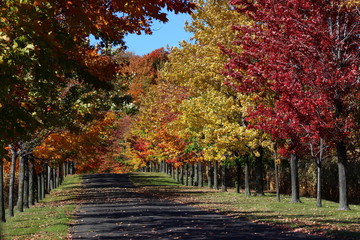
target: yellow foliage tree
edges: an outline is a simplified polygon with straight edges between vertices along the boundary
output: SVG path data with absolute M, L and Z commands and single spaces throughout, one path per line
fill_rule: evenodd
M 234 11 L 227 1 L 208 1 L 198 0 L 197 9 L 192 15 L 192 22 L 186 25 L 186 30 L 194 34 L 193 42 L 181 42 L 181 48 L 173 48 L 169 56 L 169 61 L 162 72 L 164 78 L 181 86 L 187 87 L 193 96 L 182 103 L 180 107 L 182 114 L 178 122 L 172 124 L 175 131 L 180 131 L 185 139 L 196 137 L 198 142 L 202 145 L 206 160 L 224 160 L 238 155 L 248 154 L 259 155 L 259 148 L 269 146 L 270 142 L 265 134 L 259 131 L 247 128 L 244 119 L 246 115 L 246 106 L 253 104 L 250 99 L 236 93 L 229 85 L 224 84 L 226 80 L 221 72 L 227 60 L 220 47 L 231 48 L 235 51 L 241 51 L 240 47 L 234 50 L 233 42 L 237 33 L 231 26 L 236 25 L 246 25 L 250 23 L 245 17 Z
M 128 152 L 128 157 L 133 165 L 137 168 L 147 166 L 152 162 L 157 164 L 159 162 L 164 160 L 167 161 L 176 162 L 180 161 L 185 145 L 186 145 L 176 133 L 170 132 L 167 128 L 167 124 L 171 122 L 178 117 L 179 113 L 175 106 L 179 104 L 187 95 L 184 88 L 179 87 L 161 80 L 158 84 L 152 85 L 146 95 L 142 100 L 138 115 L 137 115 L 133 124 L 132 129 L 129 133 L 127 150 Z

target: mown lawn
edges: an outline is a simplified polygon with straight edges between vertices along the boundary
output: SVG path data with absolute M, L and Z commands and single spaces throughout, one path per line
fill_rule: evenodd
M 301 197 L 302 203 L 290 203 L 290 196 L 281 195 L 281 203 L 277 202 L 274 194 L 268 193 L 264 196 L 255 196 L 247 197 L 242 193 L 236 193 L 231 189 L 227 192 L 221 192 L 204 188 L 182 186 L 166 175 L 161 173 L 132 173 L 131 179 L 135 185 L 140 186 L 143 191 L 161 197 L 217 212 L 229 215 L 236 218 L 244 218 L 256 222 L 264 223 L 279 226 L 292 231 L 332 237 L 338 239 L 360 239 L 360 205 L 350 205 L 351 211 L 337 211 L 338 203 L 323 200 L 323 207 L 319 208 L 316 207 L 316 199 Z
M 1 235 L 0 239 L 9 239 L 13 240 L 22 239 L 42 239 L 47 240 L 66 239 L 69 231 L 69 225 L 73 220 L 73 213 L 75 209 L 75 203 L 78 190 L 81 184 L 81 175 L 68 175 L 65 179 L 63 184 L 58 188 L 53 190 L 39 203 L 20 213 L 15 213 L 15 216 L 11 218 L 7 217 L 7 221 L 5 224 L 1 224 Z

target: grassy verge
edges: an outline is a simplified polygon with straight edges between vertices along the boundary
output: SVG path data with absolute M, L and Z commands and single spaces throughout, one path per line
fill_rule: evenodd
M 255 196 L 247 197 L 243 194 L 236 193 L 231 189 L 227 192 L 221 192 L 204 188 L 182 186 L 166 175 L 161 173 L 132 173 L 131 179 L 135 185 L 139 186 L 144 192 L 161 197 L 209 210 L 223 213 L 236 218 L 244 218 L 256 222 L 279 226 L 285 229 L 293 231 L 336 238 L 337 239 L 360 239 L 360 205 L 351 205 L 351 211 L 337 211 L 338 203 L 327 201 L 323 201 L 323 207 L 319 208 L 315 207 L 317 199 L 301 197 L 302 203 L 290 203 L 290 196 L 283 196 L 280 203 L 276 202 L 274 194 L 268 193 L 264 196 Z
M 11 218 L 7 218 L 7 222 L 1 225 L 1 239 L 10 239 L 14 240 L 27 239 L 42 239 L 47 240 L 62 239 L 66 239 L 69 231 L 69 223 L 73 221 L 72 217 L 75 207 L 76 193 L 81 184 L 81 176 L 77 175 L 71 175 L 66 177 L 63 184 L 59 188 L 52 190 L 50 194 L 39 203 L 20 213 L 15 213 L 15 216 Z

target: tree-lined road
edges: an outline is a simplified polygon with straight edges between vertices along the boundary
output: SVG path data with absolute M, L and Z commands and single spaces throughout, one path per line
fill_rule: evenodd
M 321 238 L 294 233 L 284 232 L 283 230 L 268 226 L 232 218 L 211 212 L 198 209 L 181 204 L 148 196 L 138 192 L 136 188 L 130 182 L 128 174 L 97 174 L 95 175 L 84 175 L 84 185 L 85 189 L 81 195 L 82 204 L 78 208 L 76 216 L 76 224 L 72 227 L 71 231 L 73 239 L 218 239 L 321 239 L 325 238 Z

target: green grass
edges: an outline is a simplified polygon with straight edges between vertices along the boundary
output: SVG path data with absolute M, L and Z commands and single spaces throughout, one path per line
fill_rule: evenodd
M 77 175 L 71 175 L 66 177 L 63 184 L 59 188 L 52 190 L 50 194 L 39 203 L 20 213 L 15 213 L 15 216 L 11 218 L 7 217 L 7 222 L 1 225 L 2 229 L 1 233 L 2 235 L 2 239 L 42 239 L 46 240 L 61 239 L 66 239 L 69 229 L 69 224 L 73 219 L 73 213 L 75 209 L 76 191 L 80 186 L 81 182 L 81 176 Z
M 235 193 L 232 188 L 227 192 L 222 192 L 203 188 L 182 186 L 178 184 L 171 178 L 164 174 L 158 173 L 136 173 L 131 176 L 132 181 L 138 186 L 142 186 L 143 190 L 149 193 L 180 202 L 229 215 L 236 218 L 244 218 L 255 222 L 259 222 L 283 227 L 283 228 L 304 233 L 308 233 L 341 239 L 360 239 L 360 205 L 350 205 L 351 211 L 338 211 L 338 203 L 323 200 L 323 207 L 319 208 L 316 207 L 316 199 L 301 197 L 302 203 L 290 203 L 290 196 L 281 195 L 281 203 L 276 202 L 275 194 L 267 193 L 263 196 L 255 196 L 247 197 L 242 193 Z

